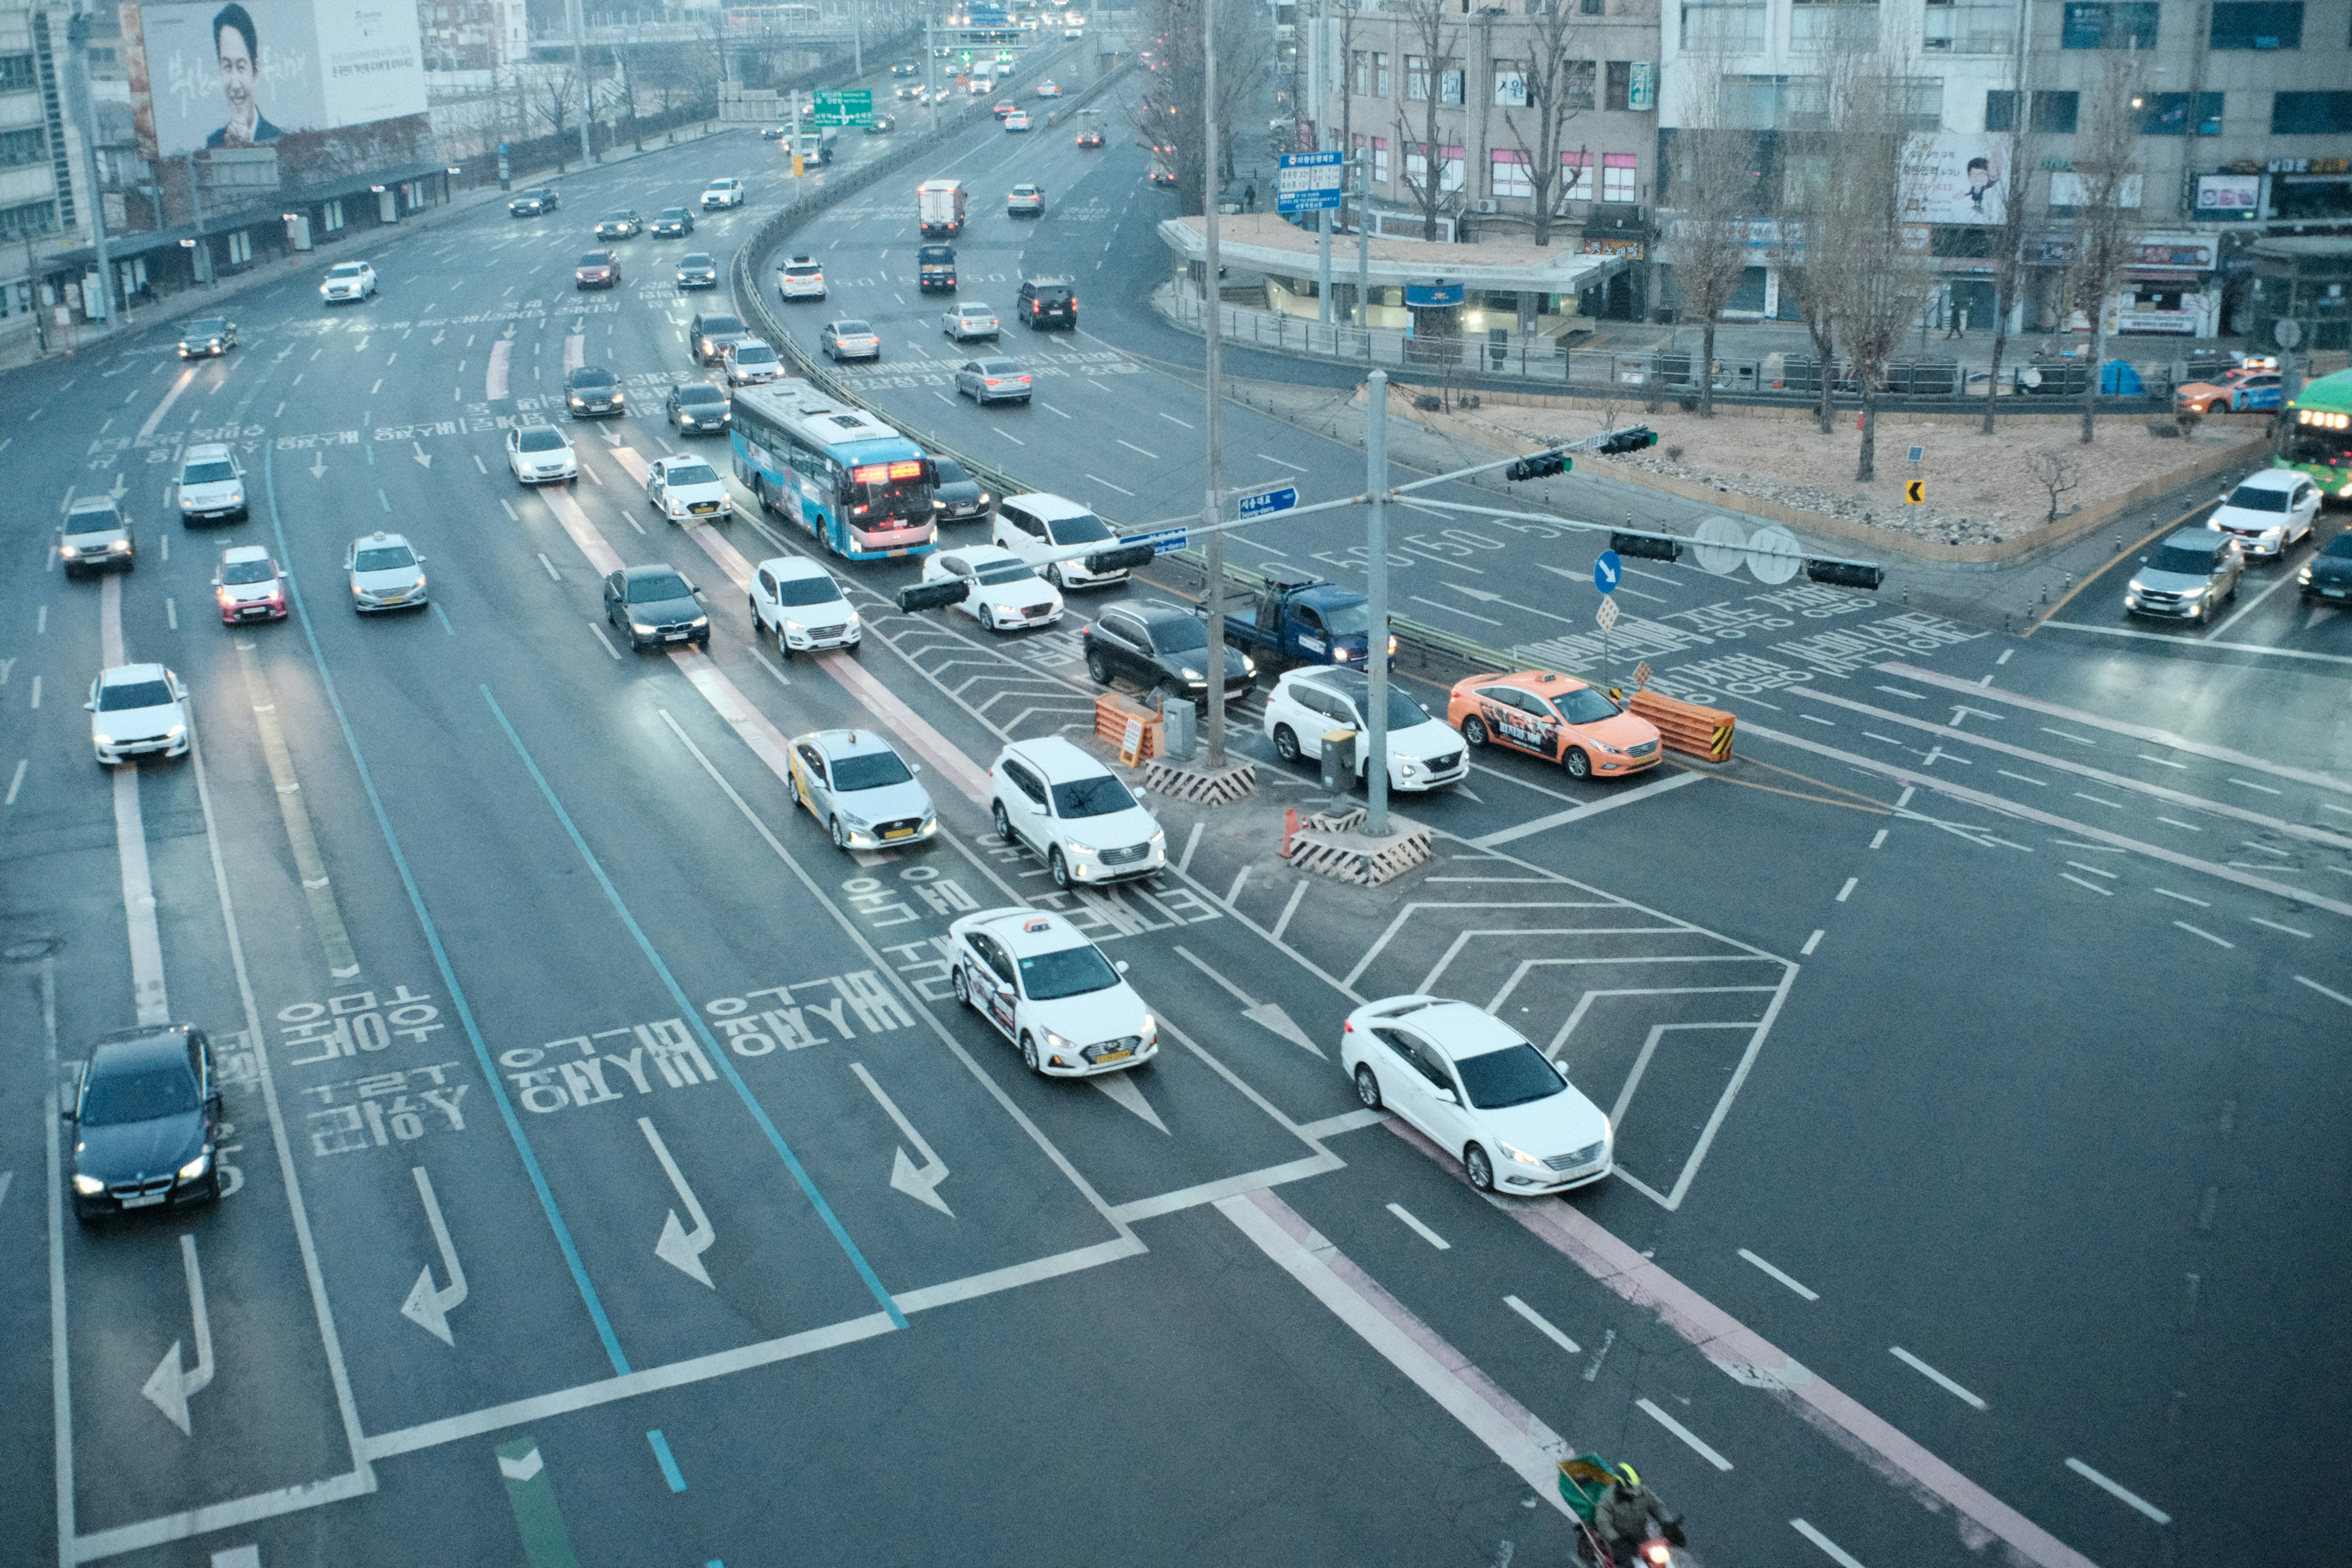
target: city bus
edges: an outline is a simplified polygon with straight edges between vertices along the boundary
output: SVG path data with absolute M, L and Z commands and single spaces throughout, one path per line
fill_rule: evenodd
M 2293 468 L 2311 477 L 2326 498 L 2352 500 L 2352 369 L 2315 379 L 2305 385 L 2286 408 L 2280 446 L 2275 460 L 2277 466 Z
M 837 554 L 856 562 L 927 554 L 935 547 L 935 465 L 919 445 L 862 410 L 836 402 L 806 380 L 782 379 L 735 391 L 730 442 L 737 479 L 769 510 L 797 524 Z

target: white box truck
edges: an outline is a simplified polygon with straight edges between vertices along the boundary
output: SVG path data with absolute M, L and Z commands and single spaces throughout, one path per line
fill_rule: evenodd
M 955 236 L 965 225 L 967 193 L 962 181 L 949 179 L 926 181 L 919 186 L 919 212 L 922 236 L 928 238 Z

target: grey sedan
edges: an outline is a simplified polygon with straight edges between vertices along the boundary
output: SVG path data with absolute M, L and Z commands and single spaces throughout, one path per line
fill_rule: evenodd
M 958 395 L 971 396 L 981 405 L 1002 401 L 1031 402 L 1033 376 L 1016 361 L 1005 357 L 964 362 L 955 370 Z

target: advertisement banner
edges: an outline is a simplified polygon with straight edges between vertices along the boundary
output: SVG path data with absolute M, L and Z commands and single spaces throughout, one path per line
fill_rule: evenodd
M 2260 203 L 2260 174 L 2208 174 L 2196 177 L 2194 216 L 2205 219 L 2245 220 L 2256 216 Z
M 1903 217 L 1915 223 L 1990 226 L 2001 223 L 2011 184 L 2005 136 L 1967 132 L 1939 132 L 1912 136 L 1906 152 L 1903 196 Z
M 144 84 L 149 100 L 141 131 L 151 133 L 154 155 L 167 158 L 197 151 L 273 147 L 290 138 L 427 112 L 417 7 L 394 0 L 230 0 L 226 4 L 147 4 L 123 6 L 126 37 L 141 39 Z

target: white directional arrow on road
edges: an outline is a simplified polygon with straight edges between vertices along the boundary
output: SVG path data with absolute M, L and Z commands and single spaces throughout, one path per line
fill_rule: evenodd
M 1173 950 L 1206 976 L 1216 983 L 1242 1004 L 1244 1017 L 1320 1058 L 1326 1058 L 1326 1053 L 1287 1014 L 1278 1004 L 1257 1002 L 1211 966 L 1180 945 Z
M 321 478 L 326 470 L 322 453 L 314 454 L 314 459 L 309 470 L 314 479 Z
M 851 1068 L 921 1159 L 919 1167 L 903 1147 L 894 1149 L 894 1165 L 889 1185 L 953 1218 L 952 1211 L 936 1189 L 950 1173 L 947 1166 L 860 1063 L 852 1062 Z
M 446 1289 L 436 1289 L 430 1266 L 424 1268 L 400 1310 L 405 1316 L 453 1348 L 454 1339 L 446 1321 L 446 1314 L 466 1300 L 468 1289 L 454 1246 L 443 1218 L 426 1169 L 415 1166 L 413 1173 L 449 1284 Z
M 667 1213 L 663 1234 L 656 1247 L 656 1256 L 709 1288 L 715 1288 L 699 1256 L 715 1241 L 715 1230 L 650 1119 L 640 1117 L 637 1121 L 694 1225 L 690 1232 L 680 1221 L 675 1208 Z
M 118 470 L 109 492 L 110 497 L 119 502 L 122 495 L 126 493 L 128 489 L 127 479 L 122 471 Z
M 183 1235 L 181 1239 L 197 1362 L 193 1369 L 182 1368 L 182 1342 L 176 1339 L 142 1389 L 143 1395 L 155 1405 L 185 1436 L 193 1436 L 188 1399 L 210 1384 L 215 1373 L 214 1352 L 195 1241 L 192 1235 Z
M 436 346 L 442 342 L 446 334 L 446 331 L 438 331 L 430 342 Z
M 421 446 L 421 441 L 413 441 L 415 460 L 429 468 L 432 459 Z
M 1091 1077 L 1087 1081 L 1116 1102 L 1165 1134 L 1170 1131 L 1144 1095 L 1140 1087 L 1128 1070 Z

